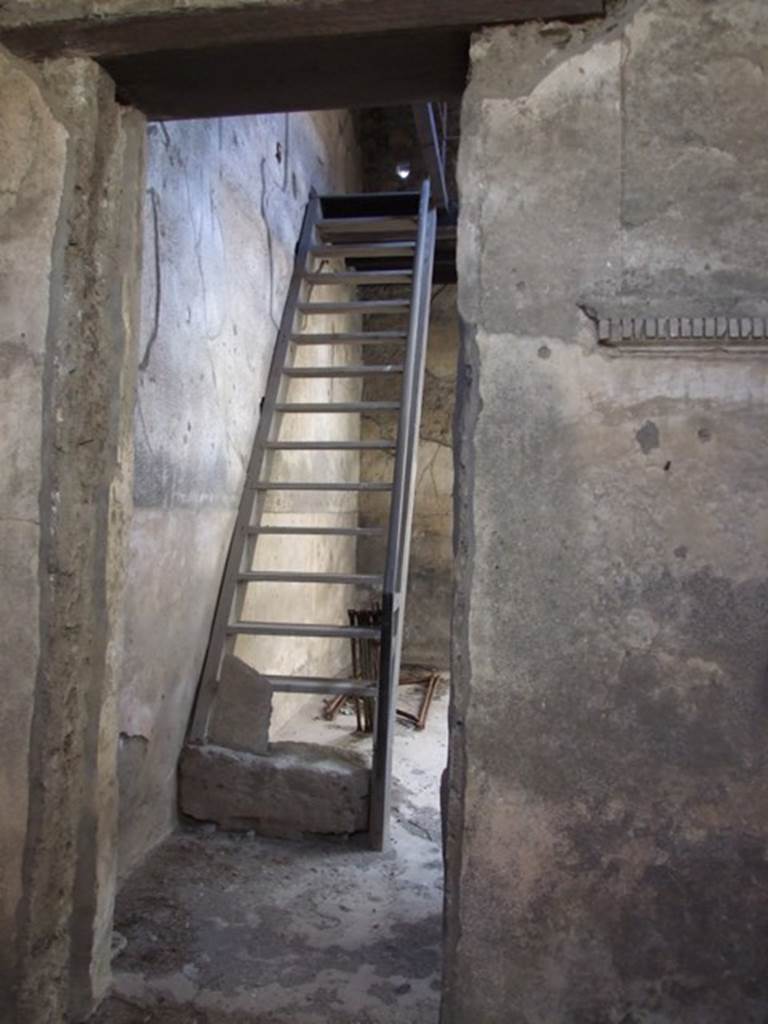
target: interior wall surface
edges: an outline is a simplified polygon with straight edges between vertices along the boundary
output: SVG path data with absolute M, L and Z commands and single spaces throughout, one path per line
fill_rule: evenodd
M 434 288 L 429 330 L 409 568 L 403 653 L 403 663 L 448 669 L 450 662 L 450 637 L 453 594 L 453 422 L 459 342 L 459 325 L 456 287 L 449 285 Z M 372 482 L 391 481 L 394 470 L 394 451 L 365 452 L 361 461 L 361 477 Z M 373 493 L 363 495 L 360 502 L 360 525 L 388 527 L 389 495 Z M 396 418 L 386 413 L 365 413 L 362 422 L 362 436 L 369 440 L 396 438 Z M 381 572 L 384 564 L 384 547 L 379 539 L 359 543 L 359 572 Z M 365 398 L 376 401 L 398 399 L 402 380 L 397 376 L 365 381 Z M 375 363 L 397 362 L 403 352 L 397 345 L 367 352 L 365 361 Z M 382 327 L 392 329 L 391 317 Z
M 116 105 L 111 81 L 89 61 L 65 60 L 35 68 L 0 54 L 0 405 L 0 604 L 4 629 L 0 646 L 3 822 L 1 846 L 0 921 L 3 937 L 0 959 L 0 1017 L 23 1024 L 85 1018 L 108 984 L 116 850 L 116 736 L 114 650 L 119 631 L 119 602 L 125 521 L 130 511 L 130 418 L 134 362 L 132 345 L 138 309 L 139 222 L 144 120 Z
M 39 654 L 40 598 L 38 567 L 40 537 L 39 495 L 41 480 L 43 366 L 49 310 L 48 287 L 56 228 L 63 195 L 67 132 L 54 113 L 40 82 L 26 72 L 21 64 L 0 53 L 0 141 L 4 155 L 0 170 L 0 576 L 0 617 L 4 625 L 0 651 L 0 677 L 3 681 L 2 730 L 3 770 L 0 776 L 0 803 L 3 808 L 3 827 L 0 833 L 0 930 L 5 938 L 0 953 L 2 991 L 10 990 L 16 945 L 16 916 L 22 892 L 22 874 L 28 810 L 30 731 Z M 22 296 L 38 295 L 34 309 L 30 309 Z
M 210 632 L 210 627 L 293 262 L 295 246 L 310 190 L 344 192 L 357 182 L 357 159 L 352 119 L 342 111 L 158 124 L 149 126 L 139 378 L 135 418 L 135 510 L 131 529 L 120 694 L 120 867 L 125 873 L 171 829 L 175 819 L 176 767 Z M 287 599 L 279 585 L 262 585 L 245 610 L 278 619 Z M 271 544 L 263 568 L 290 568 L 296 547 L 284 539 Z M 275 645 L 253 639 L 238 651 L 258 668 L 277 669 L 259 657 Z M 299 455 L 280 457 L 272 476 L 297 480 L 302 462 Z M 318 545 L 305 553 L 307 569 L 326 569 L 330 554 Z M 319 382 L 292 382 L 291 399 L 317 395 Z M 357 416 L 341 416 L 336 428 L 345 436 L 360 434 Z M 322 616 L 322 600 L 303 587 L 298 604 L 313 600 Z M 310 353 L 317 364 L 335 359 L 324 347 Z M 356 480 L 357 465 L 349 460 L 338 471 Z M 346 568 L 354 564 L 354 551 L 339 556 Z M 291 712 L 284 702 L 275 708 L 278 718 Z
M 460 392 L 458 600 L 448 854 L 448 945 L 444 1022 L 493 1024 L 756 1024 L 767 1018 L 768 792 L 766 673 L 768 666 L 768 364 L 765 355 L 692 341 L 698 352 L 632 354 L 598 345 L 599 317 L 765 317 L 768 312 L 768 139 L 759 126 L 768 107 L 768 7 L 760 0 L 648 0 L 613 6 L 605 23 L 500 29 L 476 36 L 463 112 L 459 249 L 460 309 L 465 325 Z

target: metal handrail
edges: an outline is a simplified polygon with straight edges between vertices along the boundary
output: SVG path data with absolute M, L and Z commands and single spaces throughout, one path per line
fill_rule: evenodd
M 421 191 L 419 226 L 417 237 L 408 338 L 403 370 L 401 403 L 388 539 L 384 590 L 394 592 L 400 589 L 403 562 L 402 537 L 408 494 L 409 471 L 412 465 L 414 420 L 421 412 L 417 401 L 422 369 L 425 364 L 426 338 L 422 329 L 423 319 L 424 266 L 427 242 L 430 193 L 429 181 L 424 181 Z
M 399 675 L 412 520 L 415 494 L 416 470 L 425 368 L 436 232 L 436 211 L 430 208 L 430 183 L 426 180 L 421 187 L 418 231 L 415 253 L 411 308 L 405 359 L 387 547 L 387 556 L 382 599 L 382 634 L 379 683 L 371 792 L 370 838 L 373 848 L 381 849 L 386 845 L 390 812 L 390 785 L 397 690 Z
M 428 102 L 413 106 L 414 123 L 422 154 L 430 179 L 433 201 L 437 207 L 449 211 L 454 208 L 449 181 L 449 172 L 447 164 L 448 152 L 448 134 L 447 130 L 448 108 L 447 103 Z

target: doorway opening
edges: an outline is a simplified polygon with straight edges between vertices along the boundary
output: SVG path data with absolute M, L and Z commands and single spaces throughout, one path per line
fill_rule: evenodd
M 220 780 L 177 775 L 222 571 L 304 211 L 310 195 L 412 190 L 429 170 L 430 157 L 411 107 L 156 122 L 149 126 L 142 330 L 135 426 L 136 475 L 120 686 L 120 885 L 115 920 L 114 992 L 95 1017 L 98 1023 L 156 1022 L 392 1024 L 409 1021 L 437 1022 L 439 1013 L 443 870 L 440 789 L 447 756 L 452 574 L 453 411 L 459 333 L 451 239 L 455 239 L 455 207 L 442 213 L 443 258 L 433 287 L 403 654 L 404 671 L 423 681 L 400 689 L 395 742 L 391 844 L 383 854 L 372 853 L 356 835 L 278 837 L 262 822 L 216 815 L 216 795 L 227 788 Z M 362 701 L 332 702 L 317 695 L 276 693 L 271 701 L 270 745 L 312 744 L 370 766 L 372 741 Z M 347 642 L 308 640 L 299 648 L 279 638 L 246 638 L 236 654 L 260 672 L 345 675 L 362 652 Z M 340 544 L 323 538 L 271 541 L 260 551 L 269 569 L 281 573 L 300 553 L 305 570 L 379 574 L 382 548 L 364 537 Z M 260 617 L 283 621 L 288 607 L 311 623 L 369 610 L 371 597 L 351 587 L 321 594 L 316 587 L 263 583 L 253 596 Z M 373 489 L 356 495 L 342 508 L 279 496 L 265 514 L 295 523 L 340 514 L 371 532 L 386 520 L 385 496 Z M 396 382 L 373 374 L 360 380 L 303 381 L 301 399 L 386 403 Z M 376 484 L 392 473 L 390 450 L 339 451 L 325 467 L 329 478 Z M 338 438 L 388 438 L 393 427 L 380 410 L 337 416 Z M 377 366 L 394 358 L 387 348 L 312 354 L 319 367 L 333 360 Z M 446 146 L 445 177 L 453 207 L 457 109 L 452 104 L 441 113 Z M 340 312 L 317 320 L 310 330 L 340 332 L 355 326 Z M 305 470 L 297 452 L 280 453 L 288 474 Z M 371 313 L 362 327 L 369 332 L 385 327 Z M 364 286 L 360 299 L 384 294 L 378 285 Z M 201 781 L 207 790 L 204 810 L 196 799 Z

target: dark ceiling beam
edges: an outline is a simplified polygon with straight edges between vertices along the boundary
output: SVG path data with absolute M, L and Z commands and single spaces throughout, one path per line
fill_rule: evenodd
M 166 13 L 130 15 L 129 0 L 125 0 L 125 13 L 117 12 L 69 20 L 34 20 L 34 14 L 26 17 L 27 24 L 7 25 L 0 29 L 0 42 L 19 55 L 37 59 L 64 54 L 86 55 L 102 60 L 157 51 L 206 50 L 210 47 L 349 36 L 459 29 L 467 31 L 479 26 L 539 19 L 578 19 L 603 14 L 605 0 L 297 0 L 293 3 L 243 0 L 215 10 L 191 7 Z
M 106 59 L 100 61 L 116 82 L 118 99 L 143 111 L 152 121 L 289 111 L 395 105 L 460 96 L 465 85 L 468 63 L 468 38 L 464 32 L 395 33 L 379 36 L 343 36 L 336 38 L 295 39 L 280 45 L 265 43 L 196 50 L 167 51 Z

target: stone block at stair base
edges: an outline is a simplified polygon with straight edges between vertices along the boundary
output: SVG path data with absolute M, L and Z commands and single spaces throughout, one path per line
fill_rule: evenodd
M 272 687 L 267 679 L 234 655 L 227 654 L 223 660 L 219 682 L 208 732 L 209 741 L 214 745 L 256 754 L 267 754 L 269 746 L 269 733 L 272 708 Z
M 370 772 L 367 764 L 359 755 L 316 744 L 284 742 L 272 744 L 269 755 L 256 755 L 211 745 L 185 747 L 180 764 L 180 806 L 184 814 L 197 820 L 216 823 L 225 830 L 243 831 L 252 830 L 261 835 L 282 838 L 299 838 L 307 834 L 346 835 L 368 830 Z

